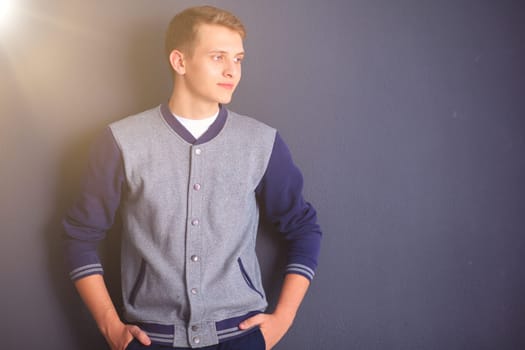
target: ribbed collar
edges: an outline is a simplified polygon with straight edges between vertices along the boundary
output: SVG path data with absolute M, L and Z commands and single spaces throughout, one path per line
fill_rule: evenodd
M 202 144 L 207 142 L 211 140 L 217 136 L 224 126 L 227 118 L 228 111 L 223 105 L 219 104 L 219 112 L 217 117 L 215 121 L 211 124 L 209 128 L 202 136 L 197 139 L 175 118 L 169 109 L 169 107 L 166 103 L 162 103 L 160 107 L 161 114 L 170 127 L 182 138 L 187 142 L 194 145 Z

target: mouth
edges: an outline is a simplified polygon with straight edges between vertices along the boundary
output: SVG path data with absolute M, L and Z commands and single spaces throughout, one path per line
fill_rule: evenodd
M 230 83 L 218 83 L 218 87 L 219 86 L 228 90 L 233 90 L 234 86 L 234 84 Z

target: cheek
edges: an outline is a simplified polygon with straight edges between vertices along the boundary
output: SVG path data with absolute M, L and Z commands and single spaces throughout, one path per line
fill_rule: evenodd
M 219 74 L 220 74 L 221 70 L 219 66 L 213 62 L 208 61 L 204 61 L 200 62 L 200 64 L 195 66 L 195 71 L 196 75 L 198 75 L 200 79 L 213 78 Z
M 210 61 L 212 60 L 208 61 L 204 64 L 202 65 L 203 69 L 210 73 L 217 74 L 215 73 L 221 72 L 223 68 L 220 62 Z
M 236 78 L 237 82 L 240 81 L 240 80 L 242 76 L 242 70 L 241 66 L 237 66 L 235 72 L 234 77 Z

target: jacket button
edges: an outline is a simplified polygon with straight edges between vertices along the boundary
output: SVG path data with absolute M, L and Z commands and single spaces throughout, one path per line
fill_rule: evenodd
M 196 150 L 195 148 L 195 153 L 196 155 L 200 155 L 202 152 L 203 151 L 199 148 L 197 148 Z
M 193 188 L 194 190 L 199 191 L 201 187 L 201 185 L 197 183 L 195 184 L 194 184 Z
M 200 338 L 198 337 L 194 337 L 193 339 L 193 343 L 198 344 L 200 343 Z
M 191 294 L 196 295 L 198 292 L 197 288 L 192 288 L 191 290 Z
M 199 220 L 197 219 L 193 219 L 191 223 L 194 227 L 195 226 L 199 225 Z
M 193 255 L 192 254 L 191 259 L 193 262 L 198 262 L 199 260 L 199 256 L 195 255 Z
M 199 326 L 197 325 L 193 325 L 191 328 L 191 330 L 195 332 L 199 330 Z

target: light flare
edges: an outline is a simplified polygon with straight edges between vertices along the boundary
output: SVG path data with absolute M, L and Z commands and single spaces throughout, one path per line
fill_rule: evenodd
M 3 25 L 8 22 L 12 11 L 12 1 L 8 0 L 0 0 L 0 25 Z

